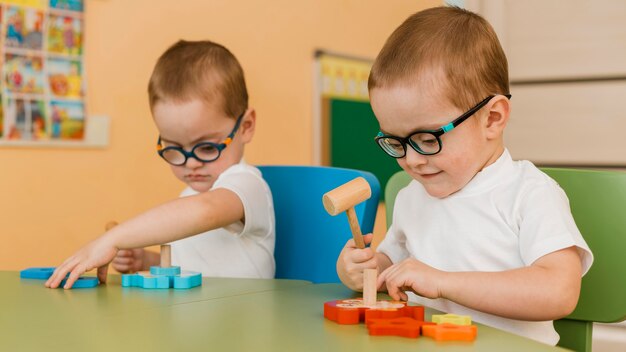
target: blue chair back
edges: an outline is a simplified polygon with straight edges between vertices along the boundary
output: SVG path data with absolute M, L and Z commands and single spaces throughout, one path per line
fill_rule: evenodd
M 276 219 L 276 242 L 274 255 L 276 262 L 276 278 L 308 280 L 314 283 L 331 283 L 340 282 L 336 272 L 336 261 L 344 245 L 352 236 L 346 215 L 330 216 L 324 208 L 322 201 L 323 194 L 359 176 L 365 178 L 371 186 L 372 197 L 354 208 L 363 234 L 372 233 L 380 195 L 380 183 L 372 173 L 357 170 L 329 167 L 301 166 L 259 166 L 261 171 L 272 192 Z

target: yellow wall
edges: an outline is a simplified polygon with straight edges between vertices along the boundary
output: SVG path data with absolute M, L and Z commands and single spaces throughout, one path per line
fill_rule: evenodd
M 2 222 L 0 249 L 0 270 L 17 270 L 31 266 L 56 265 L 88 240 L 101 234 L 105 223 L 112 219 L 122 221 L 152 206 L 177 196 L 182 187 L 153 150 L 157 132 L 151 121 L 147 101 L 146 84 L 156 59 L 167 47 L 180 38 L 191 40 L 210 39 L 226 45 L 238 58 L 244 67 L 253 106 L 257 108 L 258 124 L 255 140 L 246 151 L 246 159 L 253 164 L 310 164 L 312 160 L 312 60 L 314 49 L 319 48 L 365 57 L 374 58 L 389 34 L 410 14 L 426 7 L 439 5 L 442 1 L 386 0 L 260 0 L 256 1 L 148 0 L 87 0 L 86 27 L 86 44 L 87 101 L 89 114 L 108 115 L 111 120 L 110 146 L 105 149 L 65 149 L 1 147 L 0 152 L 0 218 Z

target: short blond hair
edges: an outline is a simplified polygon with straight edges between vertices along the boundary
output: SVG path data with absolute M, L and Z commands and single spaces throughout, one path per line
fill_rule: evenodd
M 229 117 L 236 118 L 248 108 L 248 97 L 243 70 L 234 55 L 222 45 L 209 41 L 188 41 L 180 40 L 165 51 L 158 60 L 149 81 L 148 90 L 150 107 L 152 110 L 158 102 L 166 100 L 179 101 L 187 101 L 191 99 L 198 98 L 210 104 L 219 104 L 224 113 Z
M 482 17 L 472 12 L 456 7 L 436 7 L 413 14 L 392 33 L 374 62 L 369 78 L 368 86 L 370 90 L 397 84 L 405 84 L 418 80 L 425 70 L 436 70 L 444 77 L 439 77 L 442 90 L 452 104 L 462 110 L 468 109 L 489 95 L 509 93 L 508 63 L 505 54 L 491 25 Z

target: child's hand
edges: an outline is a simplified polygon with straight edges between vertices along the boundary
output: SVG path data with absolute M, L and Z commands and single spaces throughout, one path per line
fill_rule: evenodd
M 407 301 L 408 297 L 405 291 L 411 291 L 423 297 L 434 299 L 441 297 L 441 284 L 444 278 L 445 273 L 429 266 L 413 258 L 408 258 L 397 264 L 390 266 L 379 275 L 377 283 L 378 288 L 385 282 L 387 288 L 388 294 L 395 300 L 401 299 Z
M 144 268 L 145 256 L 145 251 L 142 247 L 137 249 L 119 250 L 116 255 L 112 262 L 112 265 L 114 269 L 121 273 L 131 273 L 135 272 L 140 271 Z
M 65 289 L 69 289 L 80 276 L 87 271 L 97 268 L 97 275 L 100 282 L 104 283 L 106 280 L 108 265 L 115 256 L 117 252 L 117 248 L 110 244 L 106 237 L 102 237 L 89 243 L 69 258 L 61 265 L 57 267 L 52 276 L 46 281 L 45 286 L 51 288 L 57 288 L 69 272 L 70 274 L 64 286 Z
M 369 248 L 362 249 L 356 248 L 354 239 L 350 239 L 346 244 L 339 256 L 337 263 L 337 270 L 340 280 L 350 289 L 358 291 L 362 290 L 363 286 L 363 269 L 377 269 L 377 262 L 373 250 Z M 373 235 L 369 234 L 363 237 L 365 243 L 367 244 L 371 242 Z

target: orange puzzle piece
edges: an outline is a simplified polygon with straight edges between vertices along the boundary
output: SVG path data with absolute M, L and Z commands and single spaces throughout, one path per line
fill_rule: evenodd
M 420 336 L 420 332 L 423 326 L 428 325 L 435 325 L 435 323 L 421 321 L 408 317 L 401 317 L 399 318 L 395 318 L 389 319 L 385 318 L 381 319 L 371 318 L 367 324 L 367 327 L 370 335 L 375 336 L 396 336 L 412 338 L 416 338 Z
M 406 305 L 402 308 L 390 309 L 381 308 L 377 309 L 369 309 L 365 311 L 365 323 L 368 324 L 370 320 L 375 319 L 392 319 L 404 317 L 412 318 L 418 321 L 424 321 L 424 306 L 410 306 Z
M 430 337 L 438 341 L 474 341 L 477 334 L 477 327 L 473 325 L 466 326 L 443 323 L 444 324 L 430 325 L 426 325 L 422 327 L 422 335 Z
M 424 314 L 424 308 L 420 306 L 407 306 L 405 302 L 395 301 L 378 301 L 375 306 L 365 306 L 362 299 L 358 298 L 357 299 L 337 300 L 324 303 L 324 317 L 339 324 L 357 324 L 371 318 L 391 318 L 408 317 L 423 320 Z

